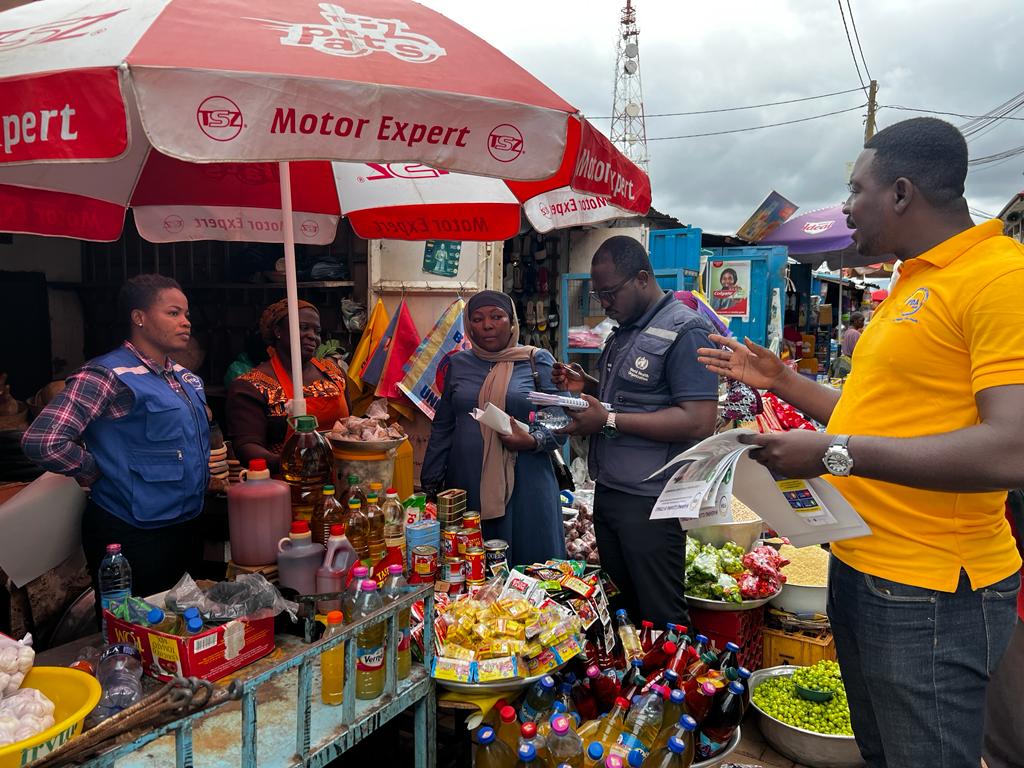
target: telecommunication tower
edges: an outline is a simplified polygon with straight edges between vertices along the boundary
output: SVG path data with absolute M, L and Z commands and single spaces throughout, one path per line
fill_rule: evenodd
M 620 148 L 629 158 L 646 172 L 648 168 L 648 155 L 640 67 L 638 32 L 636 21 L 636 10 L 631 0 L 626 0 L 626 6 L 622 9 L 617 39 L 612 118 L 610 134 L 612 142 Z

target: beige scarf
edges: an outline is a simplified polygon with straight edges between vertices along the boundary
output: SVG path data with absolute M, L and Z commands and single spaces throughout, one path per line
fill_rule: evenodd
M 481 423 L 480 427 L 483 440 L 483 451 L 480 493 L 481 519 L 493 519 L 503 517 L 514 489 L 514 476 L 517 452 L 506 449 L 497 432 Z M 472 350 L 476 357 L 493 364 L 481 388 L 478 399 L 478 407 L 484 410 L 489 402 L 505 411 L 507 393 L 515 362 L 529 360 L 537 348 L 529 346 L 519 346 L 520 329 L 514 310 L 511 319 L 511 335 L 508 345 L 498 352 L 489 352 L 478 346 L 472 337 L 468 306 L 465 312 L 465 327 L 473 345 Z

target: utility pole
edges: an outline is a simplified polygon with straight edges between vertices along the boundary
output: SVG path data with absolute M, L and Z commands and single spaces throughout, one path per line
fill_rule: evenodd
M 877 80 L 871 80 L 869 90 L 867 108 L 867 117 L 865 127 L 865 143 L 872 138 L 876 131 L 876 110 Z
M 636 9 L 632 4 L 633 0 L 627 0 L 622 10 L 617 38 L 615 76 L 610 140 L 622 150 L 625 155 L 646 172 L 649 164 L 639 57 L 639 32 L 636 22 Z

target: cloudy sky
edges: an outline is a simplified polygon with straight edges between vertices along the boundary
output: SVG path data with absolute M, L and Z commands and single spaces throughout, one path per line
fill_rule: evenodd
M 727 108 L 794 99 L 860 88 L 837 3 L 830 0 L 717 0 L 711 4 L 693 0 L 636 0 L 645 109 L 648 114 Z M 980 116 L 1024 90 L 1024 57 L 1021 53 L 1024 5 L 1020 0 L 976 0 L 968 6 L 961 0 L 850 0 L 868 68 L 879 84 L 878 103 Z M 775 189 L 807 211 L 843 200 L 848 167 L 863 146 L 863 108 L 799 124 L 721 136 L 649 142 L 655 208 L 717 234 L 734 232 L 770 190 Z M 511 4 L 477 0 L 423 0 L 492 43 L 589 116 L 611 115 L 616 36 L 623 0 L 521 0 Z M 803 118 L 863 105 L 867 98 L 859 92 L 793 104 L 712 115 L 647 118 L 647 135 L 651 138 L 743 128 Z M 967 194 L 977 220 L 997 213 L 1024 185 L 1024 153 L 1001 164 L 977 167 L 968 177 Z M 973 158 L 1024 145 L 1024 120 L 1006 120 L 968 144 Z M 879 110 L 879 129 L 916 113 L 889 108 Z M 607 133 L 609 120 L 594 121 Z M 947 117 L 958 126 L 965 118 Z

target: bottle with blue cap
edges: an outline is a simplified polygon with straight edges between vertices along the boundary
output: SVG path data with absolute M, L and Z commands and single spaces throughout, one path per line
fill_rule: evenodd
M 597 768 L 604 764 L 605 749 L 603 744 L 597 741 L 592 741 L 587 747 L 584 756 L 583 764 L 584 768 Z
M 651 756 L 645 764 L 651 768 L 689 768 L 693 763 L 693 749 L 687 749 L 687 745 L 681 739 L 671 736 L 666 747 Z
M 717 660 L 713 667 L 724 674 L 728 674 L 729 670 L 736 670 L 740 666 L 738 658 L 740 648 L 735 642 L 727 642 L 722 653 Z
M 529 690 L 520 708 L 519 715 L 520 722 L 535 722 L 540 714 L 550 709 L 557 696 L 555 680 L 551 675 L 544 675 Z
M 662 729 L 673 728 L 676 724 L 682 715 L 687 714 L 684 691 L 680 689 L 670 689 L 669 697 L 665 702 L 664 713 L 662 725 Z
M 147 621 L 149 628 L 155 631 L 168 634 L 180 634 L 182 625 L 181 619 L 177 614 L 171 613 L 167 613 L 158 607 L 154 607 L 147 613 Z
M 493 728 L 489 726 L 481 726 L 476 733 L 476 746 L 474 764 L 475 768 L 510 768 L 516 763 L 516 756 L 508 746 L 496 738 L 496 734 Z
M 659 734 L 652 748 L 652 753 L 665 749 L 673 736 L 685 742 L 690 743 L 692 748 L 695 741 L 698 726 L 696 720 L 685 712 L 675 721 L 667 725 Z
M 719 753 L 728 743 L 742 720 L 744 708 L 743 698 L 744 694 L 744 686 L 738 681 L 733 681 L 728 686 L 726 695 L 716 700 L 702 722 L 700 734 L 696 745 L 698 759 L 705 760 Z
M 516 768 L 523 766 L 530 766 L 532 767 L 536 765 L 537 754 L 536 749 L 533 744 L 521 744 L 518 750 L 518 759 L 515 764 Z
M 629 618 L 625 609 L 620 609 L 616 611 L 617 630 L 622 646 L 626 662 L 631 662 L 635 659 L 642 659 L 644 654 L 638 634 L 635 626 Z
M 652 752 L 648 765 L 667 766 L 690 766 L 696 759 L 697 722 L 691 717 L 684 714 L 673 726 L 661 734 Z M 670 753 L 675 758 L 668 758 Z M 660 762 L 664 760 L 669 760 L 669 762 Z

